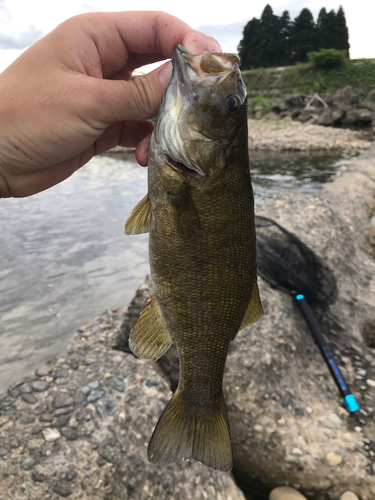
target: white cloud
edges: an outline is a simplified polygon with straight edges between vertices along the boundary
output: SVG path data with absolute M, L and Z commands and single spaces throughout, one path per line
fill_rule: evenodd
M 28 47 L 43 36 L 43 32 L 34 26 L 30 26 L 28 30 L 14 34 L 0 32 L 0 49 L 23 49 Z

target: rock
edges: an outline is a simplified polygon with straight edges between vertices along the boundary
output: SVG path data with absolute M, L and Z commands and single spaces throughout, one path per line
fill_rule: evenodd
M 302 109 L 301 113 L 298 115 L 297 120 L 302 123 L 312 122 L 311 121 L 313 118 L 316 123 L 318 120 L 318 116 L 323 113 L 323 108 L 319 108 L 311 106 L 312 107 Z
M 367 385 L 372 388 L 375 388 L 375 380 L 371 379 L 367 379 L 366 382 Z
M 85 386 L 81 388 L 82 393 L 86 396 L 90 394 L 91 390 L 89 386 Z
M 68 468 L 66 472 L 65 477 L 68 481 L 72 481 L 77 475 L 77 472 L 73 469 Z
M 372 90 L 371 90 L 368 96 L 368 97 L 371 101 L 375 102 L 375 89 L 374 89 Z
M 30 388 L 29 384 L 25 383 L 21 385 L 20 384 L 19 391 L 22 394 L 30 394 L 32 393 L 32 389 Z
M 26 470 L 31 470 L 37 463 L 37 461 L 33 458 L 31 457 L 27 459 L 23 462 L 23 469 Z
M 8 454 L 9 453 L 7 449 L 3 448 L 0 448 L 0 457 L 6 457 Z
M 347 111 L 345 116 L 342 120 L 343 123 L 347 125 L 358 124 L 367 124 L 371 123 L 373 116 L 372 112 L 367 109 L 360 109 L 354 108 Z
M 341 464 L 343 459 L 341 455 L 334 452 L 328 452 L 326 455 L 326 460 L 327 464 L 331 466 L 335 466 Z
M 333 123 L 333 117 L 331 111 L 327 110 L 324 110 L 322 114 L 319 117 L 316 124 L 326 126 L 331 126 Z
M 87 399 L 90 402 L 94 402 L 103 397 L 104 393 L 104 391 L 98 391 L 92 390 Z
M 66 393 L 58 393 L 55 397 L 53 402 L 54 406 L 56 409 L 63 408 L 63 407 L 71 405 L 73 403 L 73 399 Z
M 336 109 L 332 111 L 332 119 L 335 124 L 339 123 L 344 115 L 344 111 L 340 109 Z
M 32 385 L 33 390 L 37 392 L 43 392 L 48 388 L 48 384 L 44 381 L 34 381 Z
M 90 389 L 94 389 L 95 390 L 99 388 L 99 383 L 96 379 L 96 381 L 90 382 L 88 385 L 88 386 Z
M 354 493 L 350 491 L 346 491 L 340 496 L 340 500 L 359 500 L 358 496 Z
M 124 392 L 125 388 L 124 382 L 121 380 L 117 378 L 110 378 L 108 381 L 109 385 L 114 389 L 119 392 Z
M 21 399 L 25 402 L 29 404 L 35 404 L 37 401 L 36 397 L 32 394 L 28 394 L 26 393 L 21 395 Z
M 293 488 L 284 486 L 285 487 L 278 487 L 272 490 L 269 497 L 269 500 L 307 500 L 306 497 Z
M 59 483 L 54 485 L 52 489 L 53 492 L 57 494 L 61 497 L 66 498 L 72 495 L 72 491 L 68 484 L 65 484 L 62 482 Z
M 293 94 L 288 96 L 287 96 L 284 101 L 287 106 L 293 108 L 302 108 L 304 105 L 304 96 L 301 94 Z
M 56 429 L 51 428 L 47 428 L 42 431 L 44 438 L 46 442 L 51 442 L 55 441 L 61 437 L 61 436 L 60 432 Z

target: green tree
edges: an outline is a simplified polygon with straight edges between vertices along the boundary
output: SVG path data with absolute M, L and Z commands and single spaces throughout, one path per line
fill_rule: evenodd
M 281 17 L 279 22 L 280 36 L 280 41 L 279 45 L 280 49 L 280 54 L 278 60 L 277 65 L 284 66 L 290 64 L 291 60 L 290 47 L 290 36 L 291 24 L 290 15 L 288 11 L 284 11 Z
M 350 46 L 349 41 L 349 35 L 344 11 L 341 5 L 337 12 L 336 18 L 337 32 L 337 37 L 335 49 L 340 50 L 346 50 L 347 56 L 349 58 L 349 50 Z
M 261 44 L 262 66 L 267 67 L 274 66 L 278 64 L 282 56 L 281 52 L 280 41 L 281 36 L 280 31 L 280 20 L 278 16 L 274 15 L 271 5 L 267 4 L 262 13 L 260 21 L 261 21 Z
M 243 37 L 240 42 L 238 49 L 241 63 L 241 69 L 248 69 L 260 67 L 262 64 L 262 46 L 261 41 L 262 37 L 261 20 L 254 18 L 248 22 L 244 28 L 243 33 Z
M 290 40 L 291 58 L 292 62 L 307 62 L 308 58 L 307 53 L 318 49 L 318 38 L 316 26 L 311 11 L 305 7 L 295 19 L 292 25 L 290 36 Z

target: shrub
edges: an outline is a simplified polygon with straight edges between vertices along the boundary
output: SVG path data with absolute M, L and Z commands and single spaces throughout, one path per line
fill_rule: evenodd
M 347 50 L 326 49 L 322 49 L 314 52 L 308 52 L 308 59 L 314 68 L 327 70 L 342 67 L 346 63 L 347 59 Z

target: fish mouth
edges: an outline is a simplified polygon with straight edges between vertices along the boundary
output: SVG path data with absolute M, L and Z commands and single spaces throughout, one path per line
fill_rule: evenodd
M 189 166 L 185 164 L 180 161 L 173 159 L 170 155 L 166 154 L 167 162 L 173 169 L 174 170 L 179 172 L 186 176 L 194 178 L 198 178 L 202 176 L 206 176 L 206 175 L 201 168 Z

